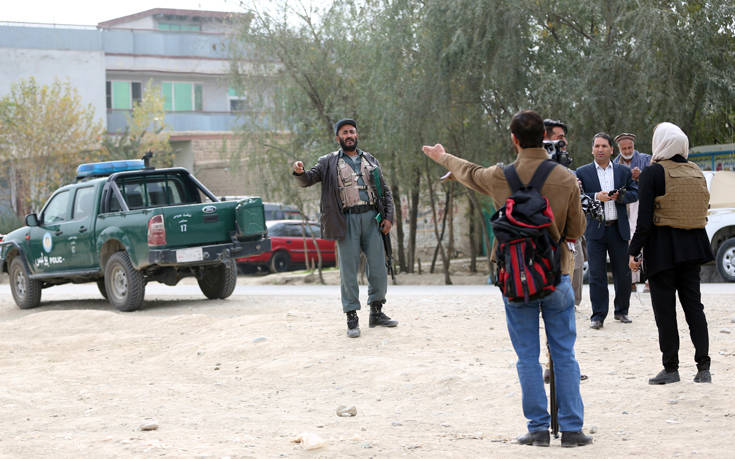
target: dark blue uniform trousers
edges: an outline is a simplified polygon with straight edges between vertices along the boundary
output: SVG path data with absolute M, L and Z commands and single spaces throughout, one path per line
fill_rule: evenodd
M 607 277 L 606 254 L 609 254 L 613 276 L 615 292 L 614 304 L 615 314 L 628 314 L 632 285 L 632 277 L 628 262 L 628 241 L 621 238 L 616 223 L 605 227 L 605 234 L 603 238 L 597 240 L 587 239 L 590 297 L 592 308 L 591 320 L 603 322 L 607 316 L 609 299 Z

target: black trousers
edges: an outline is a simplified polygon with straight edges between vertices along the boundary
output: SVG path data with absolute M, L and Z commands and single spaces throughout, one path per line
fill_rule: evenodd
M 678 264 L 675 268 L 657 273 L 649 278 L 650 291 L 656 323 L 658 329 L 659 343 L 664 368 L 669 371 L 677 370 L 679 366 L 678 352 L 680 343 L 677 326 L 676 311 L 676 296 L 677 292 L 689 327 L 690 336 L 695 349 L 695 360 L 698 370 L 708 370 L 710 366 L 708 328 L 706 319 L 701 301 L 700 286 L 700 265 L 692 263 Z
M 622 239 L 616 225 L 606 226 L 604 238 L 597 240 L 587 239 L 587 249 L 589 273 L 589 287 L 592 310 L 591 320 L 604 322 L 609 310 L 609 299 L 606 260 L 608 253 L 610 257 L 615 294 L 614 301 L 614 313 L 628 315 L 632 288 L 632 281 L 631 272 L 628 265 L 628 241 Z

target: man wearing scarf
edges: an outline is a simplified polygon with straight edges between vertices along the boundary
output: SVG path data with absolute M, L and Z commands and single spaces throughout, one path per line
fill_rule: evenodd
M 631 133 L 621 133 L 614 138 L 620 152 L 614 161 L 614 163 L 626 166 L 631 169 L 633 180 L 637 182 L 641 172 L 651 162 L 651 156 L 635 149 L 635 145 L 636 135 Z M 635 233 L 638 211 L 639 201 L 627 204 L 631 236 Z M 640 272 L 632 272 L 632 290 L 636 290 L 635 284 L 640 283 Z
M 688 138 L 679 127 L 671 123 L 661 123 L 655 128 L 652 141 L 652 162 L 640 175 L 639 201 L 640 205 L 636 231 L 629 247 L 629 266 L 634 272 L 640 268 L 641 262 L 635 258 L 645 249 L 643 262 L 649 279 L 652 304 L 659 337 L 659 343 L 664 368 L 654 377 L 649 379 L 649 384 L 660 385 L 679 381 L 679 340 L 676 316 L 676 300 L 677 292 L 690 332 L 690 336 L 694 346 L 697 371 L 694 383 L 711 383 L 708 330 L 700 293 L 700 265 L 714 259 L 705 228 L 709 197 L 705 179 L 700 169 L 693 163 L 687 161 L 689 146 Z

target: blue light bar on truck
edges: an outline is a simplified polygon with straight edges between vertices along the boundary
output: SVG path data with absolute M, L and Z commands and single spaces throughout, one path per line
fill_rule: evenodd
M 77 169 L 77 180 L 93 177 L 101 177 L 110 175 L 114 173 L 126 171 L 141 170 L 145 169 L 145 165 L 143 160 L 119 160 L 113 161 L 91 163 L 80 164 Z

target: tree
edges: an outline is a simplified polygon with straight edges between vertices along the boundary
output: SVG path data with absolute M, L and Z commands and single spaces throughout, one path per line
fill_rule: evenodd
M 161 92 L 153 89 L 151 81 L 149 81 L 144 88 L 142 100 L 134 104 L 132 113 L 127 115 L 127 123 L 122 133 L 118 134 L 113 133 L 104 138 L 102 145 L 102 157 L 112 160 L 121 159 L 139 159 L 148 151 L 153 152 L 152 165 L 160 167 L 170 167 L 173 162 L 173 153 L 169 141 L 170 133 L 166 131 L 164 103 L 164 99 Z
M 1 173 L 5 174 L 10 187 L 13 211 L 19 216 L 40 207 L 51 192 L 73 178 L 75 169 L 79 162 L 80 152 L 88 152 L 93 156 L 98 151 L 103 131 L 102 122 L 94 120 L 94 110 L 92 106 L 82 106 L 80 96 L 70 83 L 57 80 L 51 85 L 40 85 L 33 77 L 13 84 L 8 95 L 0 99 L 0 158 L 6 166 Z

